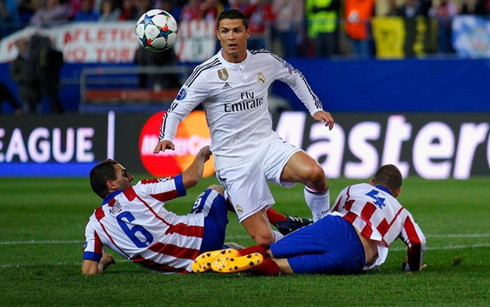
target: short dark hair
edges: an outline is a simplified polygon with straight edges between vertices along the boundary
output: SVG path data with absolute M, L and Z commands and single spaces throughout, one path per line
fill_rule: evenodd
M 391 164 L 387 164 L 380 167 L 376 173 L 373 179 L 375 185 L 381 185 L 386 187 L 394 194 L 395 191 L 402 186 L 402 176 L 400 171 L 395 165 Z
M 245 27 L 248 31 L 249 26 L 247 17 L 241 10 L 237 9 L 229 9 L 221 12 L 217 19 L 217 27 L 218 29 L 221 21 L 221 20 L 226 19 L 241 19 Z
M 116 172 L 114 167 L 118 162 L 111 159 L 106 160 L 99 163 L 94 167 L 92 169 L 90 173 L 90 183 L 93 191 L 102 198 L 105 198 L 109 193 L 106 183 L 109 180 L 113 180 L 117 179 Z

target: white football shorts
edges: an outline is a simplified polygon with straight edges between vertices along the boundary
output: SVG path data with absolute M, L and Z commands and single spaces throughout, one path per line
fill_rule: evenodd
M 286 142 L 280 138 L 276 138 L 266 141 L 255 155 L 243 161 L 235 166 L 217 170 L 216 174 L 219 181 L 224 186 L 235 209 L 239 222 L 241 222 L 264 208 L 268 208 L 274 204 L 274 199 L 269 188 L 267 183 L 270 182 L 286 187 L 290 187 L 294 186 L 295 182 L 281 182 L 280 177 L 283 170 L 290 157 L 295 153 L 302 150 Z

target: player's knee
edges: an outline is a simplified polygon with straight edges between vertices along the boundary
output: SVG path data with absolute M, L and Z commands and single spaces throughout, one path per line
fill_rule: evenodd
M 320 165 L 315 165 L 317 166 L 312 166 L 309 171 L 306 180 L 306 184 L 307 186 L 315 188 L 317 190 L 326 190 L 327 188 L 327 183 L 325 173 L 323 169 Z
M 220 185 L 211 185 L 210 187 L 209 185 L 207 189 L 211 189 L 217 191 L 219 194 L 224 195 L 224 191 L 225 191 L 224 187 Z

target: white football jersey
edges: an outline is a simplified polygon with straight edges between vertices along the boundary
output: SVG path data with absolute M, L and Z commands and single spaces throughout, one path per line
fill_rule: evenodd
M 119 191 L 114 192 L 104 199 L 101 207 L 97 208 L 88 221 L 85 232 L 86 241 L 84 247 L 83 259 L 99 261 L 102 255 L 103 247 L 106 246 L 132 262 L 140 264 L 154 271 L 183 272 L 190 271 L 190 266 L 193 260 L 199 255 L 204 229 L 204 214 L 190 214 L 181 216 L 169 211 L 164 208 L 164 202 L 182 196 L 186 195 L 181 175 L 172 178 L 142 180 L 132 187 Z
M 287 83 L 298 97 L 305 105 L 311 115 L 322 109 L 322 104 L 318 98 L 313 92 L 303 75 L 284 60 L 266 50 L 247 51 L 247 58 L 242 63 L 231 63 L 226 61 L 220 52 L 202 64 L 196 67 L 185 83 L 163 119 L 159 139 L 173 141 L 178 124 L 197 106 L 202 103 L 210 129 L 212 142 L 211 147 L 214 156 L 217 169 L 232 165 L 237 165 L 245 158 L 252 156 L 255 150 L 270 137 L 278 135 L 272 130 L 272 120 L 268 108 L 268 93 L 270 85 L 277 80 Z
M 401 238 L 408 247 L 409 266 L 418 268 L 422 264 L 426 241 L 425 237 L 419 226 L 417 225 L 409 211 L 404 208 L 391 194 L 388 189 L 381 186 L 375 186 L 365 183 L 350 186 L 341 191 L 335 202 L 335 206 L 330 209 L 334 214 L 342 216 L 353 225 L 360 234 L 367 238 L 378 241 L 378 257 L 375 263 L 372 267 L 381 265 L 386 259 L 389 245 L 398 238 Z

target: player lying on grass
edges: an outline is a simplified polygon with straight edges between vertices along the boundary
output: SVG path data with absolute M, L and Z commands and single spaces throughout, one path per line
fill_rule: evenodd
M 93 191 L 103 199 L 102 205 L 95 210 L 86 226 L 82 270 L 82 274 L 93 274 L 102 273 L 114 260 L 112 255 L 104 252 L 104 247 L 108 247 L 130 261 L 141 265 L 155 271 L 168 272 L 190 272 L 192 261 L 201 253 L 208 251 L 224 248 L 225 230 L 228 220 L 227 215 L 229 207 L 224 197 L 224 188 L 218 185 L 212 185 L 197 198 L 190 214 L 180 216 L 165 209 L 165 202 L 187 194 L 186 190 L 196 185 L 202 177 L 204 165 L 211 155 L 208 145 L 201 149 L 190 166 L 181 174 L 172 178 L 149 179 L 139 181 L 136 185 L 132 185 L 133 176 L 118 162 L 110 159 L 100 163 L 91 170 L 90 181 Z M 284 216 L 270 209 L 267 216 L 282 233 L 287 233 L 312 221 L 300 218 Z
M 261 246 L 254 246 L 241 250 L 230 249 L 203 253 L 195 260 L 192 266 L 193 271 L 198 273 L 210 270 L 223 273 L 229 273 L 250 270 L 263 275 L 324 273 L 337 274 L 351 274 L 378 268 L 386 259 L 389 245 L 399 237 L 408 246 L 406 259 L 403 263 L 403 271 L 416 271 L 424 269 L 423 258 L 426 241 L 424 235 L 410 213 L 395 199 L 401 193 L 402 175 L 395 165 L 383 165 L 369 182 L 346 187 L 338 196 L 335 205 L 327 216 L 286 236 L 280 241 L 270 244 L 268 250 Z

